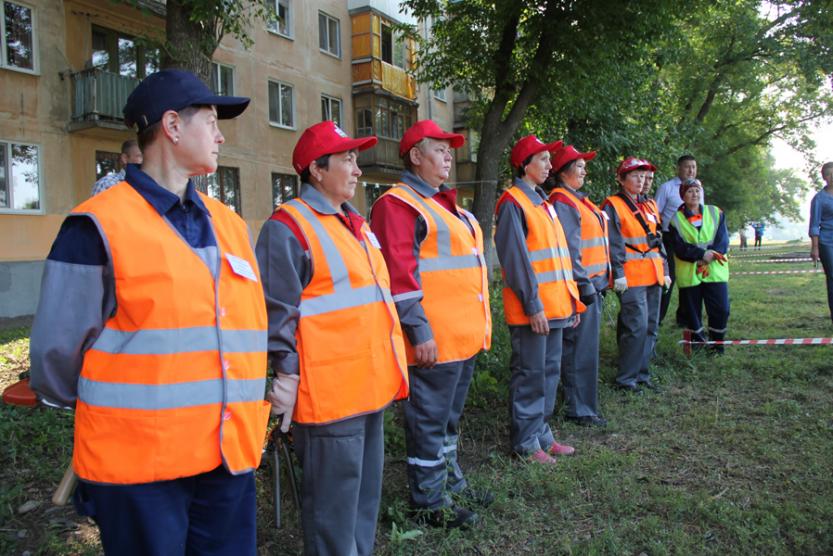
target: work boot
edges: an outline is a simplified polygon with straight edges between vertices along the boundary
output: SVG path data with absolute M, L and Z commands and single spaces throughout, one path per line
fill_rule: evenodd
M 551 465 L 556 463 L 557 459 L 548 453 L 543 450 L 539 449 L 526 457 L 527 461 L 532 463 L 547 464 Z
M 416 520 L 419 524 L 437 528 L 450 529 L 454 528 L 467 529 L 479 521 L 478 514 L 464 507 L 455 504 L 434 510 L 428 510 L 424 509 L 416 510 Z
M 554 441 L 547 451 L 549 455 L 556 456 L 562 456 L 571 455 L 575 453 L 575 448 L 571 446 L 567 445 L 559 444 L 558 442 Z

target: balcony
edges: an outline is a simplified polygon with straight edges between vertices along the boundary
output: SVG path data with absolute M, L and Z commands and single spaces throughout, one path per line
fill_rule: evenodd
M 386 177 L 394 179 L 398 179 L 404 167 L 401 159 L 399 156 L 399 140 L 379 137 L 378 142 L 375 147 L 359 153 L 358 164 L 367 177 Z
M 139 85 L 140 79 L 126 77 L 96 68 L 91 68 L 72 73 L 70 77 L 72 89 L 72 111 L 69 131 L 80 131 L 92 128 L 102 128 L 122 132 L 126 130 L 123 120 L 122 110 L 130 93 Z

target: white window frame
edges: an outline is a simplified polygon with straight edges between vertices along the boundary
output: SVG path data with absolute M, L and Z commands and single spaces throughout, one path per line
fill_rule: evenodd
M 318 11 L 319 45 L 319 50 L 323 53 L 340 59 L 342 51 L 341 44 L 341 34 L 340 19 L 330 15 L 323 11 Z M 334 52 L 328 48 L 321 48 L 320 44 L 321 42 L 321 32 L 320 19 L 322 16 L 328 21 L 327 30 L 328 47 L 332 46 L 329 42 L 329 21 L 335 21 L 337 26 L 336 39 L 336 52 Z
M 214 80 L 216 79 L 219 90 L 221 84 L 220 79 L 222 75 L 221 70 L 223 68 L 231 70 L 231 75 L 230 94 L 226 96 L 234 96 L 236 89 L 236 74 L 235 67 L 232 65 L 214 61 L 211 61 L 212 67 L 211 69 L 212 73 L 212 90 L 214 85 Z M 213 91 L 220 96 L 220 91 Z
M 40 75 L 38 29 L 38 24 L 37 9 L 33 6 L 27 3 L 16 0 L 0 0 L 0 68 L 35 75 Z M 5 3 L 12 3 L 30 9 L 32 14 L 32 33 L 33 55 L 33 65 L 32 69 L 10 65 L 7 60 L 5 17 Z
M 0 148 L 6 149 L 6 170 L 8 173 L 5 177 L 11 196 L 13 189 L 13 184 L 11 183 L 12 175 L 11 145 L 19 145 L 36 147 L 38 155 L 38 195 L 39 209 L 17 209 L 9 207 L 0 207 L 0 214 L 29 214 L 34 215 L 45 214 L 44 199 L 43 166 L 43 150 L 40 144 L 22 141 L 9 140 L 0 137 Z
M 432 92 L 433 98 L 437 100 L 442 102 L 447 103 L 447 93 L 445 88 L 437 90 L 432 89 Z
M 340 98 L 325 94 L 322 93 L 321 100 L 326 100 L 328 105 L 329 118 L 324 118 L 322 113 L 322 121 L 327 119 L 332 121 L 332 107 L 333 103 L 337 103 L 339 105 L 339 109 L 340 121 L 336 122 L 339 127 L 344 128 L 345 124 L 344 117 L 344 104 Z
M 296 110 L 297 100 L 295 97 L 295 86 L 287 82 L 275 79 L 267 79 L 267 117 L 269 117 L 269 125 L 271 126 L 289 130 L 296 130 Z M 292 124 L 288 125 L 278 122 L 272 120 L 269 114 L 271 98 L 269 90 L 269 84 L 275 84 L 279 86 L 284 86 L 289 87 L 292 92 L 292 109 L 291 114 L 292 120 Z M 279 116 L 282 112 L 280 105 L 278 109 Z M 278 97 L 278 101 L 281 102 L 281 96 L 279 93 Z
M 292 0 L 270 0 L 269 4 L 274 4 L 274 8 L 277 15 L 279 12 L 279 6 L 282 5 L 286 8 L 287 15 L 286 20 L 287 33 L 281 31 L 277 20 L 271 21 L 267 23 L 267 31 L 276 35 L 289 39 L 294 40 L 293 17 L 293 13 Z

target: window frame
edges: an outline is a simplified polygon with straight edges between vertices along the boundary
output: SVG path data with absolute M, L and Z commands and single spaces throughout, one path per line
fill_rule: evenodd
M 19 141 L 5 139 L 0 136 L 0 148 L 5 149 L 6 161 L 6 167 L 7 173 L 5 177 L 10 194 L 10 202 L 13 198 L 13 186 L 10 182 L 12 175 L 12 168 L 11 145 L 19 145 L 33 147 L 37 148 L 38 163 L 37 161 L 38 171 L 37 175 L 38 183 L 38 209 L 16 209 L 11 207 L 0 207 L 0 214 L 33 215 L 40 215 L 45 214 L 44 191 L 44 167 L 42 157 L 43 150 L 41 144 L 33 142 Z
M 242 191 L 240 173 L 240 167 L 232 166 L 218 165 L 216 171 L 210 174 L 204 174 L 193 178 L 197 189 L 209 197 L 219 202 L 242 218 Z M 222 177 L 221 172 L 231 170 L 236 177 L 235 204 L 234 208 L 227 203 L 225 197 L 225 180 L 220 178 Z M 209 181 L 213 178 L 217 180 L 217 186 L 221 197 L 214 197 L 209 194 Z
M 38 76 L 40 75 L 40 63 L 38 34 L 38 20 L 36 7 L 30 4 L 16 0 L 0 0 L 0 69 L 5 69 Z M 32 18 L 32 68 L 23 68 L 9 64 L 7 58 L 5 15 L 5 5 L 8 3 L 24 7 L 31 10 Z
M 273 34 L 290 40 L 294 40 L 294 22 L 292 0 L 270 0 L 270 4 L 274 6 L 276 14 L 279 14 L 279 8 L 280 4 L 285 4 L 288 14 L 286 26 L 289 32 L 285 33 L 281 32 L 278 20 L 271 21 L 267 22 L 266 28 L 268 32 Z M 272 25 L 274 22 L 274 28 Z
M 319 51 L 325 54 L 336 58 L 341 59 L 342 55 L 342 48 L 340 19 L 329 14 L 321 10 L 318 11 L 319 45 Z M 329 23 L 333 21 L 336 23 L 336 47 L 337 52 L 334 52 L 328 48 L 321 48 L 321 18 L 324 17 L 327 24 L 327 33 L 328 47 L 330 38 L 329 33 L 330 28 Z
M 326 101 L 328 106 L 329 118 L 325 118 L 322 112 L 322 121 L 330 120 L 335 121 L 336 125 L 344 129 L 344 104 L 341 98 L 326 94 L 327 93 L 321 93 L 321 100 L 322 102 Z M 332 103 L 338 103 L 339 109 L 339 119 L 342 121 L 337 121 L 333 120 L 332 115 Z
M 441 102 L 448 103 L 447 97 L 447 93 L 445 88 L 439 90 L 431 89 L 433 98 Z
M 296 111 L 295 86 L 288 82 L 276 79 L 267 78 L 267 116 L 270 126 L 293 131 L 297 130 L 296 123 Z M 292 103 L 291 116 L 292 120 L 291 125 L 289 125 L 271 120 L 271 97 L 269 88 L 270 84 L 275 84 L 279 86 L 284 86 L 289 87 L 292 92 Z M 279 106 L 277 111 L 279 115 L 282 114 L 281 106 Z M 279 88 L 278 100 L 282 103 L 280 92 L 281 92 Z
M 155 71 L 161 70 L 161 59 L 162 53 L 160 49 L 150 48 L 143 42 L 141 37 L 98 24 L 93 24 L 89 27 L 91 44 L 93 33 L 98 32 L 103 34 L 106 39 L 108 58 L 107 65 L 92 65 L 92 56 L 96 49 L 91 49 L 88 61 L 91 67 L 95 67 L 101 70 L 124 78 L 140 80 L 147 76 L 148 52 L 156 50 L 159 57 L 156 61 L 160 64 Z M 122 39 L 133 41 L 136 76 L 122 75 L 119 58 L 118 41 Z M 116 47 L 115 53 L 109 49 L 114 46 Z
M 222 96 L 234 96 L 236 89 L 236 75 L 235 66 L 225 63 L 214 61 L 212 61 L 212 89 L 215 94 Z M 222 69 L 229 69 L 231 72 L 230 94 L 224 95 L 220 92 L 221 86 L 220 79 Z M 214 81 L 215 77 L 217 81 L 217 89 L 214 89 Z
M 300 194 L 300 188 L 301 186 L 299 176 L 293 173 L 289 173 L 282 171 L 272 171 L 270 174 L 272 196 L 271 197 L 273 205 L 273 210 L 287 202 L 293 198 L 297 198 Z M 289 199 L 283 199 L 283 189 L 281 189 L 281 202 L 277 204 L 275 202 L 275 180 L 277 176 L 284 178 L 291 178 L 293 181 L 293 191 L 294 195 Z

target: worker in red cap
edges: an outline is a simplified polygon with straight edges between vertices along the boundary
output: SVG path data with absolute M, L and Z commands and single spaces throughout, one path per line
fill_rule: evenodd
M 609 218 L 609 242 L 613 287 L 620 300 L 620 310 L 617 328 L 617 338 L 619 350 L 618 372 L 615 381 L 616 386 L 630 393 L 641 393 L 643 388 L 655 389 L 650 376 L 649 367 L 657 337 L 659 306 L 663 287 L 668 288 L 671 284 L 657 219 L 653 214 L 645 212 L 638 202 L 645 182 L 645 174 L 653 167 L 647 161 L 633 157 L 627 157 L 618 165 L 616 178 L 620 186 L 620 191 L 606 199 L 602 206 Z
M 554 465 L 557 456 L 575 453 L 573 447 L 556 442 L 548 421 L 554 410 L 556 393 L 560 376 L 563 333 L 564 328 L 578 325 L 584 308 L 573 273 L 567 241 L 556 213 L 540 186 L 545 182 L 552 167 L 550 152 L 562 147 L 562 142 L 544 143 L 532 134 L 519 140 L 511 150 L 510 161 L 515 173 L 513 186 L 506 190 L 497 202 L 495 243 L 503 274 L 503 296 L 505 317 L 510 329 L 512 350 L 510 387 L 511 443 L 514 453 L 533 462 Z
M 284 432 L 293 420 L 295 449 L 303 468 L 301 521 L 306 555 L 372 554 L 381 492 L 384 453 L 383 412 L 393 402 L 409 395 L 404 342 L 390 290 L 390 279 L 376 237 L 351 203 L 361 172 L 357 164 L 358 152 L 375 146 L 377 137 L 351 138 L 330 120 L 305 129 L 293 151 L 293 165 L 303 181 L 299 197 L 279 206 L 262 228 L 256 246 L 269 320 L 268 353 L 275 376 L 269 396 L 275 414 L 281 415 Z
M 473 215 L 457 205 L 456 190 L 446 185 L 453 160 L 453 151 L 464 143 L 463 135 L 445 132 L 432 120 L 421 120 L 407 130 L 400 141 L 400 154 L 405 166 L 401 181 L 378 199 L 371 209 L 371 227 L 378 237 L 391 274 L 391 288 L 405 336 L 411 387 L 410 398 L 404 405 L 410 503 L 422 523 L 442 527 L 467 527 L 479 518 L 470 505 L 488 505 L 494 498 L 488 491 L 475 492 L 468 485 L 457 460 L 458 428 L 478 352 L 491 346 L 491 321 L 482 231 Z
M 609 284 L 610 266 L 606 214 L 593 203 L 583 188 L 586 175 L 586 163 L 595 158 L 596 152 L 579 152 L 571 144 L 557 149 L 552 154 L 552 168 L 545 187 L 551 190 L 549 200 L 555 209 L 566 238 L 571 257 L 573 275 L 579 289 L 581 302 L 587 307 L 578 326 L 565 328 L 563 333 L 562 376 L 566 419 L 585 426 L 605 426 L 608 422 L 599 414 L 598 399 L 599 344 L 603 296 Z

